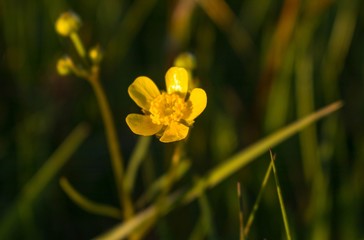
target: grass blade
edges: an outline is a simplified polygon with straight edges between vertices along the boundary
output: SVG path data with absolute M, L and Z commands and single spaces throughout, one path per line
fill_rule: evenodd
M 243 202 L 241 191 L 241 186 L 239 181 L 237 184 L 237 195 L 239 204 L 239 239 L 241 240 L 245 240 L 244 229 L 244 224 L 243 211 L 242 200 Z
M 142 136 L 140 137 L 139 137 L 137 145 L 136 145 L 130 158 L 129 164 L 126 170 L 124 182 L 126 191 L 131 192 L 134 186 L 135 178 L 136 178 L 137 170 L 139 169 L 140 165 L 145 158 L 148 149 L 151 141 L 151 137 L 146 137 Z
M 274 157 L 271 150 L 270 149 L 271 164 L 273 168 L 273 170 L 276 186 L 277 190 L 277 194 L 278 196 L 282 214 L 286 235 L 287 240 L 291 240 L 291 236 L 288 222 L 287 217 L 286 210 L 285 212 L 285 207 L 282 195 L 278 177 L 277 174 L 276 168 L 274 163 L 275 159 L 275 155 Z
M 268 168 L 266 172 L 260 189 L 256 200 L 253 206 L 253 208 L 250 214 L 249 215 L 246 226 L 244 230 L 244 235 L 247 236 L 248 236 L 249 232 L 255 216 L 256 211 L 258 210 L 261 198 L 264 191 L 269 178 L 272 170 L 272 163 L 271 163 Z

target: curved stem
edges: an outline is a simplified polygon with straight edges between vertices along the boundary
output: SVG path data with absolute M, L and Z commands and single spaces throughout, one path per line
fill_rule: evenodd
M 121 219 L 121 214 L 118 208 L 113 207 L 108 205 L 95 202 L 85 197 L 78 192 L 70 183 L 67 178 L 63 177 L 62 176 L 59 182 L 61 187 L 71 200 L 77 204 L 79 206 L 86 211 L 97 214 L 117 219 Z
M 88 79 L 91 84 L 96 96 L 100 109 L 103 120 L 106 130 L 106 134 L 108 146 L 111 157 L 111 161 L 118 192 L 121 206 L 124 211 L 123 214 L 125 219 L 129 219 L 133 214 L 133 209 L 131 201 L 130 196 L 125 190 L 123 183 L 124 172 L 122 154 L 121 156 L 120 145 L 116 133 L 115 125 L 108 101 L 102 86 L 99 80 L 99 71 L 98 67 L 94 67 Z

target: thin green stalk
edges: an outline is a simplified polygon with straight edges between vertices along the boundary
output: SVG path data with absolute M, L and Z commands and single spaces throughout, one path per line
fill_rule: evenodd
M 184 142 L 177 142 L 174 147 L 174 151 L 171 160 L 171 164 L 166 176 L 167 176 L 167 180 L 165 185 L 163 185 L 162 191 L 157 202 L 159 202 L 163 203 L 164 199 L 170 191 L 173 185 L 177 179 L 177 174 L 178 166 L 181 160 Z
M 123 214 L 125 219 L 129 219 L 133 214 L 133 208 L 130 196 L 124 187 L 123 180 L 124 174 L 123 161 L 121 153 L 120 146 L 116 133 L 115 125 L 108 101 L 102 86 L 99 79 L 99 71 L 98 67 L 94 67 L 88 79 L 95 93 L 100 109 L 106 132 L 107 141 L 109 150 L 111 157 L 112 168 L 114 172 L 114 176 L 119 196 L 120 204 L 123 210 Z
M 73 32 L 72 34 L 71 32 L 70 38 L 74 45 L 78 54 L 82 57 L 81 58 L 85 59 L 86 55 L 86 52 L 81 40 L 80 40 L 79 36 L 77 32 Z
M 119 209 L 108 205 L 98 203 L 90 200 L 85 197 L 78 192 L 70 183 L 65 177 L 62 177 L 59 182 L 61 187 L 71 200 L 72 200 L 82 208 L 87 211 L 93 213 L 117 219 L 121 219 L 121 214 Z
M 130 158 L 128 166 L 126 170 L 124 181 L 124 185 L 126 189 L 126 191 L 130 192 L 133 188 L 136 177 L 137 171 L 139 169 L 140 165 L 145 158 L 151 141 L 151 137 L 140 136 L 137 144 L 133 151 L 133 152 Z
M 274 163 L 275 157 L 275 155 L 274 157 L 271 150 L 270 152 L 271 162 L 273 169 L 274 176 L 277 190 L 277 193 L 281 209 L 283 219 L 286 235 L 287 240 L 291 240 L 291 236 L 288 222 L 287 217 L 286 210 L 285 212 L 285 207 L 282 195 L 278 177 L 277 174 L 276 168 Z
M 272 168 L 272 164 L 270 164 L 266 172 L 257 197 L 252 210 L 250 214 L 249 215 L 246 226 L 245 225 L 244 234 L 246 236 L 248 236 L 251 226 L 254 220 L 256 211 L 258 210 L 261 198 L 264 191 L 269 178 L 271 173 Z
M 295 69 L 296 73 L 296 81 L 295 86 L 297 116 L 300 117 L 305 115 L 308 113 L 313 111 L 315 99 L 314 94 L 314 78 L 313 57 L 307 51 L 308 47 L 306 42 L 303 40 L 307 38 L 301 38 L 301 42 L 298 46 L 297 56 Z M 321 174 L 316 172 L 321 171 L 320 161 L 318 157 L 318 143 L 316 133 L 316 127 L 315 124 L 307 128 L 299 134 L 303 168 L 306 180 L 310 183 L 312 182 L 315 174 Z
M 199 218 L 196 223 L 189 237 L 187 238 L 190 240 L 197 240 L 206 239 L 206 231 L 203 227 L 203 223 L 202 216 L 199 216 Z
M 210 205 L 206 195 L 205 192 L 202 191 L 198 198 L 198 201 L 200 209 L 201 209 L 202 225 L 206 232 L 209 240 L 210 239 L 211 240 L 218 239 L 215 229 L 215 226 L 214 226 L 212 213 Z
M 241 190 L 241 186 L 239 181 L 237 184 L 237 192 L 239 211 L 239 239 L 241 240 L 245 240 L 244 230 L 244 226 L 243 209 L 242 202 L 243 200 Z

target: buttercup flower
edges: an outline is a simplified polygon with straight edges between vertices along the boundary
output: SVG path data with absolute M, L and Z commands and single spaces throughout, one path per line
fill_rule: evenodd
M 74 12 L 70 11 L 66 12 L 60 15 L 55 24 L 55 26 L 57 33 L 61 35 L 66 37 L 70 35 L 74 32 L 78 31 L 81 25 L 81 21 L 79 17 Z
M 166 73 L 165 78 L 167 91 L 160 91 L 155 84 L 150 78 L 143 76 L 139 77 L 129 86 L 128 91 L 129 95 L 140 108 L 141 106 L 143 114 L 130 114 L 126 117 L 126 121 L 131 130 L 136 134 L 146 136 L 150 136 L 155 134 L 159 137 L 161 142 L 172 142 L 181 140 L 187 137 L 190 128 L 194 122 L 194 119 L 200 115 L 205 108 L 207 103 L 207 97 L 205 91 L 200 88 L 194 88 L 189 93 L 188 84 L 188 73 L 184 68 L 172 67 Z

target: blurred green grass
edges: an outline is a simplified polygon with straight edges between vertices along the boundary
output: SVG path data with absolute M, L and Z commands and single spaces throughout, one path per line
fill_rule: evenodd
M 91 135 L 60 172 L 92 199 L 116 205 L 116 195 L 99 111 L 90 86 L 84 81 L 71 76 L 66 78 L 58 76 L 55 70 L 55 61 L 71 47 L 54 33 L 54 22 L 61 12 L 71 8 L 83 18 L 81 36 L 88 47 L 99 43 L 105 49 L 101 77 L 111 104 L 126 160 L 130 156 L 137 139 L 126 126 L 124 119 L 127 114 L 138 110 L 127 94 L 127 86 L 139 75 L 148 75 L 162 87 L 164 74 L 174 57 L 182 51 L 190 51 L 196 56 L 197 64 L 196 75 L 208 95 L 208 107 L 193 128 L 187 147 L 192 163 L 192 174 L 201 175 L 237 151 L 290 122 L 340 98 L 346 103 L 340 115 L 332 116 L 305 130 L 298 136 L 274 148 L 278 160 L 276 164 L 294 239 L 359 239 L 364 237 L 364 232 L 360 224 L 363 220 L 363 186 L 362 182 L 364 133 L 363 74 L 363 5 L 359 0 L 311 1 L 285 0 L 268 3 L 262 0 L 252 1 L 223 0 L 207 1 L 118 1 L 114 0 L 65 2 L 61 1 L 24 1 L 20 8 L 18 1 L 2 0 L 0 4 L 1 29 L 0 34 L 0 130 L 0 217 L 15 202 L 20 191 L 77 124 L 86 120 L 91 126 Z M 172 212 L 149 234 L 149 239 L 187 239 L 198 224 L 210 221 L 214 226 L 213 235 L 223 239 L 237 239 L 239 235 L 238 204 L 236 197 L 236 184 L 238 180 L 244 184 L 245 212 L 250 210 L 258 192 L 269 159 L 268 154 L 210 191 L 200 201 L 208 206 L 201 214 L 198 202 Z M 36 204 L 11 233 L 11 239 L 89 239 L 105 231 L 118 222 L 84 212 L 67 199 L 55 180 L 38 198 Z M 279 239 L 284 237 L 283 224 L 279 221 L 280 209 L 273 185 L 268 185 L 251 231 L 251 238 Z M 167 151 L 157 140 L 152 140 L 150 162 L 144 161 L 134 194 L 138 198 L 151 180 L 163 174 L 168 164 L 162 160 Z

